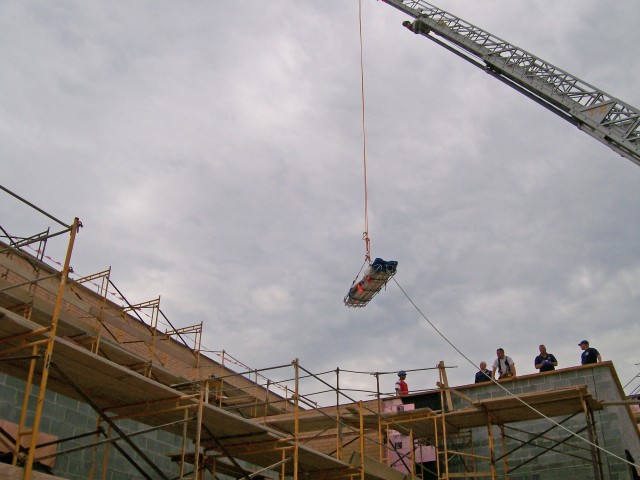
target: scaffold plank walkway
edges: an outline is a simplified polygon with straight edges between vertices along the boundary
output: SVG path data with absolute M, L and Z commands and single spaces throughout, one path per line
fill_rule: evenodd
M 56 337 L 53 360 L 57 368 L 50 373 L 48 389 L 81 401 L 78 389 L 88 396 L 103 411 L 129 418 L 151 426 L 166 426 L 165 430 L 181 436 L 183 426 L 177 422 L 183 419 L 185 410 L 197 408 L 197 402 L 192 395 L 188 395 L 146 377 L 89 351 L 64 338 Z M 224 450 L 226 454 L 264 468 L 282 462 L 284 453 L 297 448 L 298 469 L 308 478 L 336 478 L 357 474 L 352 465 L 302 445 L 296 445 L 291 436 L 205 403 L 202 409 L 201 423 L 202 431 L 202 445 L 207 448 Z M 48 339 L 48 330 L 4 308 L 0 308 L 0 352 L 23 348 L 27 337 L 31 343 Z M 24 376 L 25 362 L 2 362 L 2 370 L 17 376 Z M 198 426 L 195 422 L 189 422 L 187 436 L 196 438 Z M 388 480 L 387 476 L 367 473 L 369 480 Z M 292 461 L 286 461 L 284 469 L 287 475 L 293 473 Z

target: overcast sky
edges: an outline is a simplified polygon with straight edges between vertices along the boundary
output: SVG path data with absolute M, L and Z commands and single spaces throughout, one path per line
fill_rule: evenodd
M 342 300 L 364 260 L 363 142 L 357 0 L 208 2 L 131 1 L 0 2 L 0 154 L 3 165 L 0 184 L 68 223 L 77 215 L 83 224 L 71 262 L 77 275 L 93 274 L 112 266 L 112 280 L 133 304 L 161 297 L 161 308 L 177 328 L 204 322 L 204 348 L 224 350 L 254 369 L 287 364 L 296 357 L 309 371 L 346 370 L 382 372 L 433 367 L 439 360 L 456 367 L 448 372 L 450 384 L 471 383 L 476 370 L 431 328 L 393 281 L 365 309 L 346 309 Z M 504 347 L 522 374 L 534 373 L 533 360 L 543 342 L 564 368 L 580 364 L 579 340 L 586 339 L 614 364 L 624 385 L 640 372 L 638 348 L 640 300 L 640 168 L 477 68 L 400 26 L 408 17 L 380 1 L 362 0 L 369 210 L 372 256 L 400 262 L 396 281 L 433 324 L 471 360 L 493 362 L 496 347 Z M 485 1 L 442 0 L 434 4 L 542 58 L 633 106 L 640 106 L 640 28 L 640 5 L 637 0 Z M 32 235 L 54 224 L 1 194 L 0 224 L 15 236 Z M 407 378 L 411 390 L 434 387 L 436 374 L 415 372 Z M 62 262 L 66 241 L 51 242 L 49 253 Z M 350 384 L 376 390 L 372 376 L 359 375 Z M 382 376 L 381 390 L 392 391 L 396 376 Z

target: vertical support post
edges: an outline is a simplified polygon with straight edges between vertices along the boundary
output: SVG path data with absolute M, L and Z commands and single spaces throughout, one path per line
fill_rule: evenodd
M 107 474 L 108 456 L 110 443 L 109 442 L 105 444 L 103 455 L 102 478 L 102 480 L 106 480 Z M 111 425 L 108 425 L 106 436 L 107 440 L 111 438 L 111 431 L 112 433 Z
M 473 430 L 469 430 L 470 436 L 471 453 L 472 455 L 471 459 L 472 463 L 472 468 L 474 473 L 476 472 L 477 468 L 475 453 L 474 443 L 473 436 Z M 477 478 L 474 474 L 474 480 Z
M 436 457 L 436 461 L 437 477 L 440 478 L 440 474 L 441 470 L 440 465 L 440 451 L 439 444 L 438 425 L 438 421 L 437 416 L 434 416 L 433 419 L 434 425 L 435 441 Z
M 104 313 L 107 307 L 107 300 L 109 293 L 111 266 L 109 266 L 106 276 L 103 280 L 102 287 L 100 291 L 102 296 L 100 315 L 99 320 L 100 324 L 100 328 L 98 334 L 96 345 L 96 354 L 100 347 L 100 342 L 102 337 L 104 322 Z
M 44 355 L 44 362 L 37 402 L 30 445 L 28 455 L 24 469 L 24 480 L 30 480 L 31 476 L 37 443 L 37 438 L 41 421 L 50 367 L 58 321 L 62 307 L 62 303 L 68 275 L 70 268 L 70 262 L 76 235 L 79 228 L 79 219 L 76 217 L 71 225 L 69 242 L 63 268 L 61 274 L 61 278 L 56 298 L 49 335 L 49 340 Z
M 443 450 L 445 473 L 445 477 L 449 478 L 448 448 L 448 442 L 446 426 L 446 413 L 444 405 L 444 394 L 445 390 L 441 387 L 440 392 L 442 408 L 441 415 L 442 436 Z M 442 372 L 444 369 L 444 362 L 440 362 L 439 367 L 442 367 L 440 372 L 441 374 L 441 380 L 442 378 Z
M 185 461 L 186 447 L 188 427 L 188 421 L 189 411 L 185 410 L 184 414 L 184 418 L 185 422 L 184 422 L 182 431 L 181 452 L 180 471 L 179 475 L 179 479 L 182 480 L 184 477 L 184 471 Z
M 389 425 L 388 423 L 385 427 L 386 439 L 384 446 L 384 456 L 381 460 L 381 462 L 385 463 L 386 465 L 390 465 L 391 463 L 390 455 L 391 449 L 389 433 Z
M 590 407 L 582 395 L 581 396 L 581 400 L 590 442 L 591 442 L 590 449 L 595 480 L 601 480 L 604 478 L 602 468 L 602 466 L 599 449 L 593 445 L 598 445 L 597 438 L 597 433 L 595 430 L 595 425 L 593 413 Z
M 203 327 L 203 323 L 201 320 L 200 325 L 198 330 L 196 333 L 196 369 L 198 369 L 200 365 L 200 359 L 202 332 Z
M 492 429 L 492 423 L 490 419 L 487 419 L 488 437 L 489 444 L 489 448 L 490 452 L 489 451 L 491 466 L 491 479 L 494 480 L 496 479 L 495 454 L 494 451 L 494 441 Z
M 96 443 L 92 448 L 92 462 L 89 475 L 89 480 L 93 480 L 95 476 L 95 471 L 97 459 L 98 448 Z M 101 419 L 99 416 L 96 421 L 96 427 L 95 442 L 97 443 L 99 441 L 100 433 Z
M 411 467 L 411 471 L 410 471 L 412 480 L 413 479 L 415 479 L 415 473 L 416 475 L 415 468 L 416 463 L 415 458 L 415 447 L 413 433 L 413 429 L 411 429 L 410 432 L 409 438 L 410 442 L 409 442 L 411 450 L 410 455 Z
M 265 395 L 264 416 L 265 420 L 268 415 L 269 401 L 269 397 L 271 381 L 270 379 L 267 379 Z
M 451 394 L 449 388 L 447 376 L 444 361 L 440 361 L 437 366 L 439 370 L 440 381 L 439 384 L 440 388 L 445 390 L 445 394 L 447 403 L 447 407 L 448 411 L 453 411 L 453 404 Z
M 376 381 L 376 387 L 377 409 L 378 437 L 379 449 L 379 461 L 383 463 L 384 455 L 384 451 L 382 429 L 382 416 L 381 418 L 382 410 L 382 403 L 380 389 L 380 376 L 378 372 L 375 373 Z
M 258 416 L 258 407 L 259 403 L 258 396 L 260 389 L 258 383 L 259 377 L 257 369 L 254 369 L 254 385 L 252 388 L 254 394 L 252 395 L 254 399 L 253 402 L 254 404 L 253 409 L 253 413 L 252 415 L 254 418 Z
M 336 443 L 337 441 L 336 450 L 336 457 L 338 460 L 342 460 L 343 452 L 342 445 L 343 437 L 343 431 L 341 422 L 340 411 L 340 385 L 339 381 L 340 373 L 340 369 L 336 367 L 336 433 Z
M 197 421 L 196 430 L 194 464 L 194 480 L 197 480 L 200 467 L 200 445 L 202 428 L 203 410 L 203 400 L 204 396 L 202 391 L 199 395 L 196 423 Z
M 154 362 L 158 333 L 158 324 L 160 304 L 160 296 L 158 296 L 157 302 L 152 304 L 151 319 L 152 341 L 151 346 L 150 359 L 148 365 L 148 369 L 146 375 L 150 379 Z
M 21 441 L 22 436 L 25 431 L 26 418 L 33 379 L 37 358 L 34 358 L 30 362 L 28 374 L 26 382 L 18 429 L 16 437 L 16 442 L 14 448 L 14 457 L 13 455 L 12 465 L 17 465 L 17 461 L 20 453 Z M 37 354 L 37 345 L 34 345 L 32 349 L 32 355 L 35 357 Z
M 506 438 L 504 425 L 500 425 L 500 428 L 502 440 L 502 455 L 503 459 L 504 479 L 508 480 L 508 459 L 506 445 Z
M 293 473 L 293 480 L 298 480 L 298 466 L 299 444 L 299 365 L 297 357 L 293 362 L 295 373 L 295 394 L 294 401 L 295 410 L 294 417 L 294 444 Z
M 360 472 L 360 479 L 365 480 L 365 453 L 364 430 L 364 426 L 363 403 L 361 399 L 359 402 L 359 414 L 360 426 L 359 430 L 360 450 L 360 461 L 361 465 Z

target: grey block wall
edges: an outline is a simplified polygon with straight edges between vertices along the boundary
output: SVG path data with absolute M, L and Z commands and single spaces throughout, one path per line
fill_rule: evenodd
M 533 480 L 592 479 L 594 475 L 589 445 L 557 426 L 531 445 L 516 450 L 508 456 L 509 479 Z M 515 395 L 581 385 L 586 385 L 590 394 L 596 399 L 602 401 L 620 401 L 625 399 L 613 366 L 608 362 L 591 366 L 575 367 L 544 374 L 523 376 L 501 384 Z M 626 480 L 631 478 L 629 465 L 614 456 L 625 458 L 625 449 L 629 450 L 638 464 L 640 460 L 640 443 L 637 424 L 630 418 L 627 406 L 607 406 L 602 410 L 594 413 L 599 446 L 613 455 L 600 451 L 604 478 L 612 480 Z M 510 424 L 505 427 L 506 441 L 506 452 L 510 452 L 520 446 L 522 441 L 530 441 L 533 434 L 540 433 L 554 426 L 547 419 Z M 503 397 L 507 394 L 491 382 L 460 388 L 460 392 L 475 400 Z M 488 433 L 486 427 L 473 429 L 474 454 L 488 455 Z M 584 413 L 580 413 L 562 425 L 584 438 L 589 439 Z M 499 427 L 494 426 L 492 433 L 496 442 L 495 452 L 498 457 L 502 455 L 502 439 Z M 451 465 L 455 472 L 465 470 L 462 461 L 459 457 Z M 468 403 L 454 396 L 454 409 L 464 408 Z M 476 464 L 476 470 L 489 470 L 489 463 Z M 498 467 L 498 477 L 503 479 L 503 471 L 501 463 Z M 550 447 L 554 448 L 534 459 L 538 455 Z M 554 418 L 559 424 L 565 418 Z M 565 441 L 557 446 L 553 443 Z
M 66 438 L 97 430 L 97 416 L 90 406 L 64 396 L 48 391 L 46 395 L 42 415 L 40 431 L 61 438 Z M 170 478 L 179 476 L 179 467 L 169 460 L 168 454 L 181 452 L 182 438 L 163 431 L 157 430 L 143 435 L 132 437 L 132 441 Z M 0 374 L 0 418 L 18 424 L 25 387 L 25 381 L 5 374 Z M 54 471 L 55 475 L 72 480 L 86 480 L 94 463 L 93 449 L 89 448 L 76 452 L 57 456 Z M 114 447 L 108 449 L 108 467 L 107 480 L 135 480 L 144 478 Z M 123 442 L 119 442 L 130 456 L 153 478 L 160 478 L 132 449 Z M 117 425 L 128 433 L 139 431 L 150 427 L 133 421 L 120 421 Z M 65 450 L 91 443 L 94 437 L 64 442 L 58 446 L 58 450 Z M 104 448 L 99 446 L 94 467 L 98 470 L 94 478 L 101 478 Z M 27 422 L 29 426 L 33 424 L 33 414 L 38 388 L 34 387 L 31 392 L 31 400 Z

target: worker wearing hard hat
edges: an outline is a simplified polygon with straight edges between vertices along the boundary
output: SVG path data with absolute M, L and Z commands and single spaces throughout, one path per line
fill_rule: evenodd
M 402 370 L 398 372 L 398 376 L 399 378 L 397 382 L 395 383 L 395 387 L 396 395 L 401 396 L 407 395 L 409 391 L 407 383 L 405 382 L 406 374 L 407 376 L 406 371 Z

